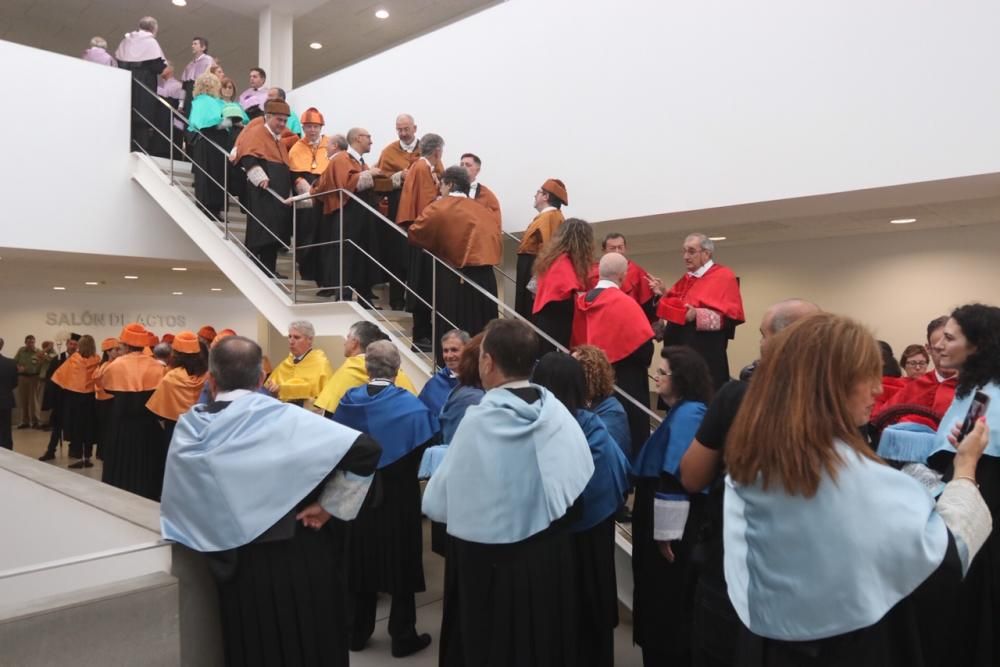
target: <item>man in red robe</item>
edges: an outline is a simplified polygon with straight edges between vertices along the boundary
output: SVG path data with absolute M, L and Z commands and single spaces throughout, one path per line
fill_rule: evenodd
M 651 278 L 650 285 L 655 293 L 662 296 L 657 305 L 657 316 L 666 321 L 663 345 L 687 345 L 699 352 L 708 364 L 715 388 L 718 389 L 730 379 L 727 351 L 728 341 L 734 337 L 735 328 L 744 322 L 745 318 L 738 279 L 730 269 L 713 261 L 714 243 L 704 234 L 697 233 L 687 236 L 682 247 L 687 273 L 664 293 L 664 284 L 659 279 Z
M 599 262 L 599 280 L 589 292 L 577 297 L 571 342 L 571 347 L 587 344 L 596 346 L 604 351 L 614 370 L 617 386 L 643 406 L 648 408 L 650 395 L 648 377 L 648 371 L 653 355 L 653 331 L 643 309 L 620 288 L 627 276 L 628 261 L 622 254 L 606 253 Z M 649 416 L 634 403 L 626 398 L 616 394 L 627 414 L 634 456 L 643 445 L 650 435 Z
M 622 255 L 628 260 L 628 268 L 620 288 L 622 292 L 631 297 L 640 305 L 651 323 L 657 321 L 655 302 L 655 294 L 650 286 L 649 275 L 643 268 L 627 257 L 626 237 L 622 233 L 613 232 L 606 235 L 601 244 L 603 254 L 614 253 Z M 595 262 L 588 279 L 588 287 L 593 287 L 599 279 L 599 263 Z

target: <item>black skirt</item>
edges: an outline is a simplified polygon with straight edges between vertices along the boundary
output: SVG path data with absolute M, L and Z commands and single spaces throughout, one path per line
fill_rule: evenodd
M 377 506 L 363 508 L 356 519 L 348 524 L 348 559 L 349 587 L 352 592 L 367 593 L 408 593 L 425 591 L 425 584 L 422 562 L 423 542 L 419 484 L 417 473 L 424 448 L 420 447 L 380 471 L 381 502 Z
M 61 420 L 64 434 L 73 446 L 78 445 L 88 446 L 94 444 L 97 438 L 96 402 L 94 392 L 85 393 L 63 390 L 61 406 Z M 81 453 L 71 451 L 69 455 L 79 458 Z M 75 448 L 71 446 L 71 450 Z
M 230 666 L 277 667 L 344 667 L 348 665 L 348 620 L 346 608 L 347 595 L 342 574 L 342 524 L 331 519 L 323 529 L 316 531 L 298 526 L 293 539 L 252 543 L 234 550 L 212 555 L 213 569 L 217 580 L 226 664 Z
M 704 497 L 692 496 L 689 516 L 682 539 L 671 544 L 676 560 L 671 564 L 661 554 L 653 538 L 653 506 L 659 480 L 643 478 L 637 481 L 632 524 L 633 549 L 632 560 L 634 583 L 633 610 L 633 641 L 644 649 L 658 655 L 668 656 L 685 664 L 690 662 L 690 640 L 693 622 L 694 592 L 697 581 L 697 571 L 690 554 L 696 541 Z
M 550 530 L 514 544 L 488 545 L 468 542 L 451 536 L 448 543 L 439 660 L 441 667 L 522 666 L 577 667 L 579 645 L 579 611 L 573 542 L 570 533 Z
M 163 431 L 156 418 L 145 406 L 153 391 L 138 392 L 116 392 L 112 400 L 111 421 L 109 432 L 109 451 L 105 452 L 102 479 L 105 483 L 153 500 L 160 500 L 166 456 L 166 444 Z
M 614 629 L 619 623 L 615 565 L 614 518 L 610 517 L 589 530 L 573 534 L 573 547 L 575 552 L 580 612 L 580 665 L 592 667 L 612 667 L 614 663 Z

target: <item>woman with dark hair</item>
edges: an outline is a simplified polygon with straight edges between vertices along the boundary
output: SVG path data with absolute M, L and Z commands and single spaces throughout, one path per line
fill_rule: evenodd
M 571 340 L 575 298 L 578 292 L 585 291 L 593 260 L 593 232 L 589 223 L 578 218 L 570 218 L 561 225 L 552 240 L 546 244 L 536 258 L 533 269 L 536 282 L 536 287 L 532 314 L 535 325 L 557 342 L 568 348 Z M 553 350 L 553 345 L 542 339 L 542 350 Z
M 858 428 L 868 421 L 880 381 L 883 361 L 876 341 L 865 327 L 843 316 L 821 313 L 801 319 L 770 340 L 727 438 L 724 531 L 725 572 L 729 597 L 744 627 L 736 665 L 759 667 L 880 666 L 996 664 L 993 658 L 979 663 L 959 657 L 970 648 L 948 637 L 948 627 L 954 616 L 953 598 L 962 585 L 960 580 L 989 534 L 992 520 L 974 481 L 976 465 L 986 445 L 987 427 L 982 421 L 958 446 L 954 476 L 936 503 L 921 483 L 883 463 L 869 448 Z
M 79 339 L 77 351 L 58 367 L 52 377 L 53 382 L 63 390 L 60 407 L 60 423 L 69 442 L 69 456 L 82 460 L 70 465 L 71 468 L 88 468 L 94 465 L 89 461 L 98 430 L 95 421 L 95 393 L 94 374 L 101 360 L 96 353 L 95 339 L 86 334 Z
M 166 445 L 169 446 L 178 418 L 197 403 L 207 378 L 208 364 L 208 349 L 204 342 L 200 341 L 196 333 L 189 331 L 183 331 L 176 335 L 171 343 L 173 354 L 173 368 L 165 374 L 146 404 L 147 408 L 160 419 Z
M 599 417 L 626 457 L 631 460 L 631 441 L 628 418 L 622 404 L 616 397 L 614 392 L 615 376 L 614 370 L 603 350 L 593 345 L 579 345 L 573 349 L 572 356 L 579 361 L 584 373 L 585 381 L 586 407 Z
M 918 344 L 911 344 L 905 348 L 899 360 L 899 364 L 906 378 L 910 379 L 914 379 L 918 378 L 926 373 L 930 362 L 930 356 L 925 346 Z
M 960 594 L 959 606 L 955 617 L 951 664 L 979 667 L 1000 664 L 1000 635 L 997 631 L 1000 615 L 997 606 L 1000 602 L 1000 498 L 1000 308 L 979 304 L 968 304 L 953 310 L 936 345 L 940 369 L 959 372 L 954 401 L 941 420 L 937 435 L 936 450 L 928 459 L 928 465 L 944 474 L 943 481 L 959 479 L 962 475 L 960 470 L 961 446 L 955 447 L 955 429 L 964 419 L 977 395 L 983 393 L 989 400 L 986 415 L 989 437 L 988 445 L 973 474 L 993 518 L 993 531 L 967 573 Z
M 701 493 L 689 497 L 679 479 L 679 463 L 699 428 L 712 394 L 712 380 L 708 366 L 701 355 L 687 346 L 666 346 L 661 352 L 661 359 L 656 371 L 656 390 L 669 409 L 667 416 L 638 453 L 632 467 L 636 490 L 633 512 L 633 542 L 632 561 L 634 581 L 633 616 L 633 641 L 642 647 L 643 663 L 646 667 L 690 663 L 690 638 L 692 623 L 693 596 L 696 574 L 691 555 L 705 498 Z
M 587 439 L 595 467 L 594 474 L 582 494 L 583 515 L 571 525 L 576 563 L 577 582 L 581 612 L 579 664 L 597 667 L 611 667 L 614 663 L 614 629 L 618 623 L 618 606 L 614 556 L 614 515 L 623 502 L 628 485 L 628 461 L 600 419 L 586 408 L 586 383 L 582 366 L 574 357 L 561 352 L 549 352 L 543 356 L 535 368 L 532 381 L 550 390 L 576 418 Z
M 882 373 L 883 377 L 900 378 L 903 374 L 899 364 L 896 361 L 894 353 L 890 344 L 882 339 L 877 341 L 882 356 L 883 368 Z

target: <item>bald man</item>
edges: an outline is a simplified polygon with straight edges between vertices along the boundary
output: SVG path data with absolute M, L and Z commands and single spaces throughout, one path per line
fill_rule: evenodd
M 740 378 L 729 382 L 716 394 L 708 408 L 698 432 L 680 463 L 681 483 L 690 494 L 699 493 L 706 488 L 710 489 L 705 525 L 701 532 L 701 546 L 705 555 L 696 590 L 692 650 L 695 657 L 694 664 L 709 665 L 730 665 L 735 663 L 735 650 L 741 625 L 729 600 L 723 570 L 722 521 L 723 483 L 724 473 L 722 462 L 726 437 L 742 402 L 757 362 L 741 371 Z M 767 353 L 767 344 L 770 339 L 796 321 L 821 311 L 815 304 L 801 299 L 788 299 L 772 305 L 764 314 L 760 326 L 762 355 Z
M 396 221 L 404 181 L 412 164 L 421 157 L 420 142 L 417 136 L 417 127 L 413 116 L 404 113 L 397 116 L 395 125 L 398 138 L 383 149 L 376 165 L 383 174 L 375 179 L 374 190 L 382 205 L 389 220 Z M 381 260 L 393 275 L 405 280 L 407 276 L 409 253 L 405 235 L 398 234 L 383 224 L 380 228 L 380 239 L 382 243 Z M 403 310 L 405 303 L 405 292 L 400 282 L 390 280 L 390 307 L 394 310 Z M 432 167 L 439 176 L 445 169 L 438 159 Z

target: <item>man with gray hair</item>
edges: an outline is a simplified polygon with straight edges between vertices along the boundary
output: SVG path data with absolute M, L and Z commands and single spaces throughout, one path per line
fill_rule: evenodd
M 650 278 L 650 286 L 660 298 L 657 307 L 657 316 L 666 321 L 664 345 L 687 345 L 698 351 L 708 364 L 716 391 L 730 378 L 727 350 L 728 341 L 734 337 L 735 328 L 745 321 L 739 281 L 730 269 L 714 261 L 714 242 L 704 234 L 696 233 L 687 236 L 683 245 L 683 258 L 687 273 L 668 290 L 658 278 Z
M 704 526 L 698 533 L 705 558 L 701 568 L 696 589 L 692 650 L 695 655 L 694 664 L 715 665 L 729 665 L 735 663 L 735 652 L 741 624 L 729 600 L 723 570 L 722 524 L 723 480 L 724 476 L 723 459 L 726 438 L 748 388 L 757 361 L 742 372 L 740 378 L 724 385 L 712 399 L 696 435 L 680 462 L 680 479 L 686 491 L 693 495 L 709 489 L 708 508 L 703 510 Z M 803 299 L 793 298 L 774 303 L 763 315 L 760 326 L 762 355 L 767 354 L 767 341 L 793 323 L 821 311 L 817 305 Z
M 419 398 L 435 416 L 439 414 L 449 394 L 458 384 L 458 377 L 457 372 L 463 351 L 470 338 L 468 332 L 458 329 L 453 329 L 448 331 L 440 338 L 441 350 L 444 366 L 427 381 L 419 394 Z
M 397 224 L 407 227 L 420 217 L 424 210 L 439 197 L 439 178 L 436 172 L 436 165 L 440 163 L 444 148 L 444 140 L 440 135 L 428 133 L 422 136 L 419 143 L 420 157 L 408 170 L 402 189 L 398 211 L 395 220 Z M 407 285 L 429 304 L 431 301 L 431 290 L 433 262 L 422 249 L 410 243 L 407 273 Z M 413 313 L 413 331 L 414 347 L 426 353 L 433 349 L 432 340 L 431 311 L 412 294 L 407 292 L 407 310 Z
M 300 320 L 289 324 L 288 331 L 289 355 L 272 371 L 264 387 L 273 395 L 285 402 L 290 402 L 303 406 L 309 401 L 315 401 L 333 374 L 332 366 L 322 349 L 313 348 L 315 329 L 310 321 Z
M 343 529 L 325 526 L 331 515 L 345 522 L 355 519 L 368 493 L 382 450 L 372 437 L 257 393 L 263 377 L 261 348 L 254 342 L 238 335 L 221 339 L 210 354 L 208 383 L 215 399 L 209 404 L 196 406 L 178 419 L 166 462 L 159 516 L 163 536 L 207 555 L 217 583 L 224 652 L 228 664 L 245 664 L 249 655 L 268 665 L 316 664 L 347 665 L 350 640 L 344 602 L 347 592 L 341 572 L 345 569 Z M 270 592 L 264 601 L 258 594 L 264 589 Z
M 99 64 L 113 67 L 117 67 L 117 63 L 113 57 L 107 52 L 107 41 L 102 37 L 96 36 L 91 39 L 89 48 L 84 51 L 82 55 L 82 59 Z
M 395 385 L 400 363 L 400 353 L 389 340 L 376 340 L 365 347 L 366 384 L 347 390 L 331 419 L 355 430 L 362 428 L 384 446 L 378 463 L 382 500 L 378 506 L 363 508 L 357 519 L 348 529 L 348 567 L 353 604 L 351 650 L 359 651 L 363 649 L 374 631 L 378 593 L 389 593 L 392 598 L 388 627 L 394 657 L 402 657 L 417 652 L 431 643 L 430 635 L 416 632 L 415 593 L 425 590 L 422 562 L 422 536 L 418 469 L 424 450 L 439 430 L 437 418 L 411 393 Z
M 158 103 L 155 94 L 157 87 L 157 78 L 167 65 L 165 56 L 156 39 L 158 25 L 155 18 L 147 16 L 140 19 L 137 30 L 127 33 L 117 48 L 115 55 L 119 67 L 130 71 L 132 75 L 132 143 L 130 150 L 138 149 L 148 151 L 154 113 Z
M 366 366 L 366 349 L 375 341 L 388 341 L 389 337 L 374 323 L 363 320 L 355 323 L 350 327 L 344 339 L 343 350 L 344 362 L 335 372 L 315 402 L 315 406 L 329 414 L 336 411 L 344 395 L 352 388 L 364 385 L 368 378 Z M 414 385 L 401 369 L 395 383 L 416 396 Z

